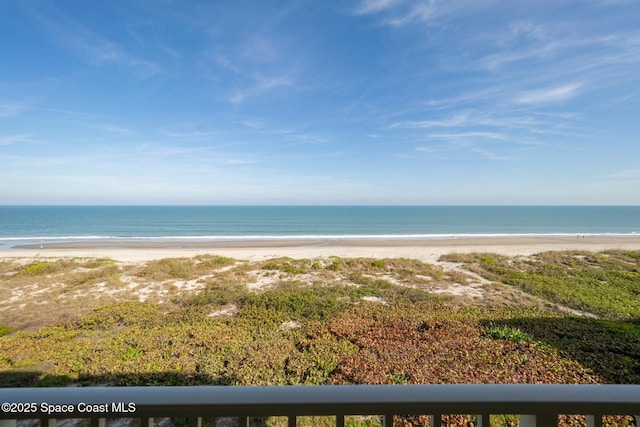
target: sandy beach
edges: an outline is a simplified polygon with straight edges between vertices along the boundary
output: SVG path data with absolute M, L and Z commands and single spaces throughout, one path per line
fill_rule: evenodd
M 20 245 L 0 252 L 0 258 L 77 257 L 106 257 L 121 261 L 144 261 L 172 257 L 190 257 L 202 254 L 213 254 L 254 261 L 277 257 L 308 258 L 335 256 L 348 257 L 397 258 L 411 258 L 433 263 L 443 254 L 452 253 L 489 252 L 512 256 L 532 254 L 547 251 L 579 250 L 588 251 L 598 251 L 614 249 L 640 250 L 640 235 L 624 237 L 590 236 L 554 237 L 463 238 L 435 240 L 273 240 L 216 242 L 84 242 L 50 243 L 42 245 Z

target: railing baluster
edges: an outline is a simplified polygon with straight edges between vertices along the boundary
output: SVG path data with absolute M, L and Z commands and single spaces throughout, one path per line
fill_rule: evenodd
M 477 417 L 477 427 L 490 427 L 490 414 L 478 414 Z
M 336 417 L 336 427 L 344 427 L 345 425 L 345 416 L 342 414 L 337 414 Z
M 587 422 L 587 427 L 602 427 L 602 415 L 598 414 L 593 414 L 595 415 L 588 415 L 586 416 Z
M 535 415 L 520 415 L 520 427 L 537 427 L 537 420 Z
M 296 427 L 297 425 L 297 418 L 294 414 L 293 416 L 288 416 L 288 427 Z
M 141 420 L 141 427 L 154 427 L 154 418 L 152 417 L 143 417 Z
M 385 414 L 383 420 L 383 427 L 393 427 L 394 414 Z
M 56 421 L 54 417 L 54 419 L 48 418 L 44 417 L 46 418 L 40 418 L 40 427 L 56 427 Z M 1 421 L 0 421 L 1 424 L 3 422 Z
M 520 427 L 558 427 L 558 416 L 555 414 L 538 414 L 536 415 L 520 415 Z
M 442 419 L 441 414 L 434 414 L 430 415 L 430 427 L 441 427 Z

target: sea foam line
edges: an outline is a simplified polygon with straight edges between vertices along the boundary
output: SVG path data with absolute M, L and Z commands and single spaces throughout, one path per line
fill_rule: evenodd
M 555 237 L 572 237 L 576 236 L 585 237 L 636 237 L 640 236 L 639 232 L 621 233 L 589 233 L 573 232 L 571 233 L 463 233 L 407 234 L 341 234 L 337 235 L 325 234 L 289 235 L 201 235 L 195 236 L 191 235 L 175 236 L 107 236 L 103 235 L 38 236 L 0 237 L 0 241 L 66 241 L 117 241 L 122 242 L 135 241 L 216 241 L 251 240 L 321 240 L 325 239 L 336 240 L 409 240 L 434 239 L 481 238 Z

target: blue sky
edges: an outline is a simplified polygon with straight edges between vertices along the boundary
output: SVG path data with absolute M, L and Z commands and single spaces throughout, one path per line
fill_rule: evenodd
M 190 1 L 61 1 L 0 0 L 0 204 L 635 204 L 640 204 L 640 2 L 636 0 L 504 0 Z

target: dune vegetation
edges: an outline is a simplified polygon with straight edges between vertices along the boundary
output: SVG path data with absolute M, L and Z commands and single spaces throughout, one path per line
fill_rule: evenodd
M 256 263 L 214 256 L 161 260 L 132 265 L 107 259 L 68 259 L 37 261 L 5 260 L 0 267 L 0 387 L 88 385 L 253 385 L 471 383 L 640 383 L 640 257 L 637 252 L 611 251 L 601 253 L 553 252 L 527 257 L 508 258 L 492 254 L 445 255 L 438 266 L 408 259 L 347 259 L 334 257 L 302 260 L 279 258 Z M 472 426 L 472 416 L 448 416 L 444 425 Z M 423 425 L 425 417 L 397 418 L 396 425 Z M 493 425 L 516 425 L 513 417 L 500 417 Z M 607 425 L 631 425 L 621 417 L 610 417 Z M 562 421 L 567 426 L 584 425 L 575 417 Z M 376 425 L 365 419 L 350 422 L 355 425 Z M 264 425 L 280 425 L 278 419 L 269 419 Z

